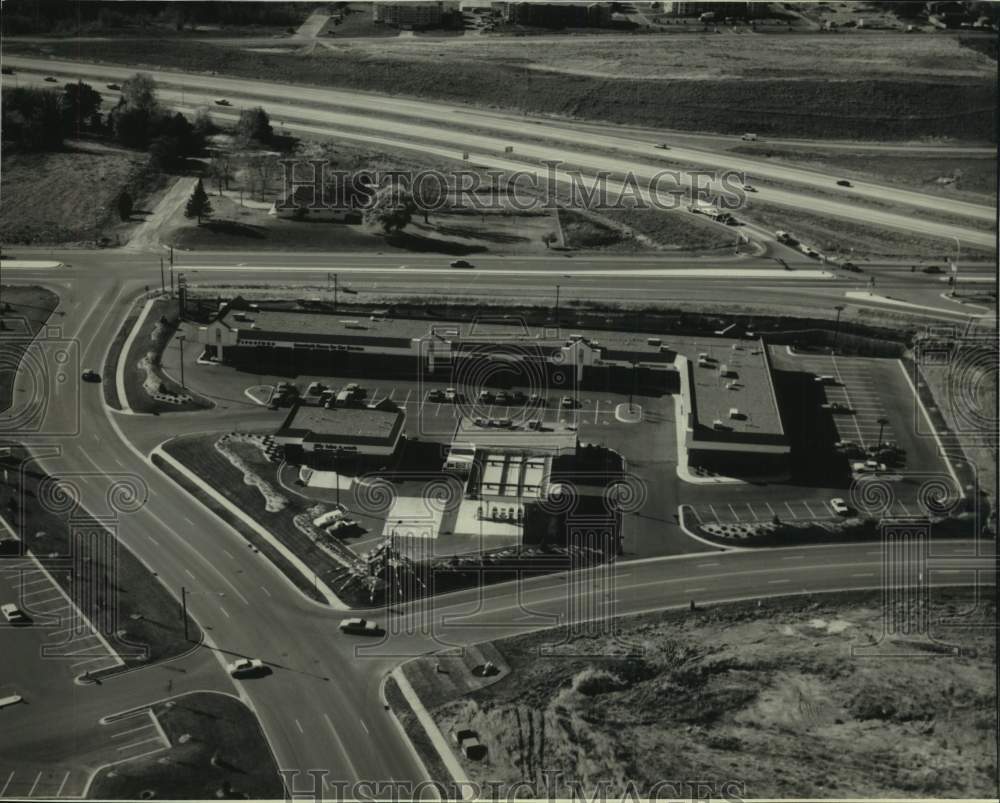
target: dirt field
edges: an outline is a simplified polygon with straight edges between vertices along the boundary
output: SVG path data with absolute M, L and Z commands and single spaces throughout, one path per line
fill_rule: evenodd
M 461 759 L 472 781 L 510 783 L 524 779 L 544 790 L 542 771 L 558 772 L 592 790 L 597 779 L 607 779 L 611 796 L 621 795 L 631 779 L 642 796 L 659 780 L 703 779 L 717 790 L 728 781 L 738 783 L 739 797 L 990 796 L 996 793 L 996 735 L 995 608 L 990 602 L 964 620 L 979 627 L 957 627 L 934 635 L 963 649 L 961 657 L 930 653 L 916 659 L 852 657 L 850 646 L 870 644 L 882 635 L 881 591 L 766 601 L 761 609 L 751 604 L 722 606 L 690 614 L 687 610 L 624 620 L 620 636 L 630 647 L 611 643 L 610 636 L 572 639 L 561 654 L 542 656 L 539 646 L 558 642 L 558 632 L 548 631 L 494 643 L 500 654 L 498 682 L 447 702 L 431 684 L 456 683 L 452 675 L 421 671 L 408 664 L 407 673 L 445 734 L 456 726 L 476 729 L 490 754 L 483 762 Z M 971 592 L 938 591 L 931 596 L 935 616 L 973 609 Z
M 99 237 L 106 236 L 113 241 L 117 233 L 124 242 L 126 228 L 119 220 L 115 201 L 121 190 L 127 188 L 137 201 L 136 209 L 141 210 L 144 191 L 150 181 L 146 174 L 147 156 L 137 152 L 86 143 L 82 143 L 60 152 L 39 154 L 4 154 L 0 184 L 0 237 L 6 243 L 43 244 L 78 244 L 92 246 Z

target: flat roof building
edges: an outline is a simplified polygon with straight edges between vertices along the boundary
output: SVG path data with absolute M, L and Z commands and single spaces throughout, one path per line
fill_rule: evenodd
M 275 442 L 284 446 L 300 447 L 304 452 L 347 452 L 373 456 L 387 456 L 395 452 L 402 435 L 405 419 L 405 411 L 371 407 L 327 407 L 299 404 L 292 407 L 285 419 L 274 435 Z

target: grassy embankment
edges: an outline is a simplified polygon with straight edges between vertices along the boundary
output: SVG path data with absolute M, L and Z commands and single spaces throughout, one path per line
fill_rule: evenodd
M 59 303 L 59 298 L 55 293 L 40 287 L 20 287 L 4 286 L 2 290 L 2 308 L 0 312 L 0 344 L 3 350 L 0 360 L 0 412 L 8 410 L 11 406 L 14 380 L 28 343 L 46 323 Z
M 91 798 L 108 800 L 157 798 L 213 800 L 217 798 L 282 799 L 285 792 L 274 757 L 253 713 L 238 699 L 224 694 L 201 692 L 182 696 L 157 705 L 151 709 L 171 744 L 169 751 L 102 770 L 95 778 L 89 790 Z
M 989 795 L 996 784 L 995 605 L 990 601 L 974 603 L 972 590 L 936 589 L 931 596 L 932 618 L 957 616 L 962 624 L 933 632 L 943 649 L 911 629 L 908 636 L 882 641 L 886 618 L 881 591 L 791 597 L 701 609 L 649 614 L 623 620 L 600 634 L 575 635 L 553 629 L 493 643 L 512 671 L 494 684 L 458 697 L 444 691 L 456 679 L 407 665 L 407 674 L 444 733 L 461 726 L 477 730 L 490 753 L 484 762 L 462 760 L 471 779 L 509 784 L 524 780 L 544 791 L 543 771 L 562 773 L 563 782 L 576 780 L 591 792 L 601 778 L 611 783 L 607 793 L 618 797 L 633 780 L 640 796 L 665 779 L 703 779 L 717 789 L 726 781 L 737 781 L 739 797 L 836 797 L 877 793 L 880 797 Z M 864 650 L 886 648 L 887 657 L 852 656 L 852 646 Z M 898 616 L 918 615 L 900 599 Z

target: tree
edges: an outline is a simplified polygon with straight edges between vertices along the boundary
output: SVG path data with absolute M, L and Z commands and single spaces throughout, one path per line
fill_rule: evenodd
M 99 128 L 100 115 L 101 95 L 88 84 L 80 81 L 64 85 L 64 91 L 60 101 L 64 126 L 64 130 L 68 133 L 78 133 L 87 129 Z M 95 116 L 98 122 L 95 127 Z
M 545 244 L 547 249 L 550 248 L 551 244 L 556 242 L 558 239 L 557 235 L 553 232 L 545 232 L 541 237 L 542 242 Z
M 149 144 L 149 151 L 153 168 L 160 170 L 168 170 L 176 167 L 180 160 L 182 153 L 180 142 L 176 137 L 169 135 L 159 135 Z
M 129 108 L 142 110 L 151 113 L 157 109 L 158 103 L 155 92 L 155 83 L 149 75 L 142 73 L 137 73 L 122 83 L 121 95 L 125 105 Z
M 126 221 L 130 219 L 133 209 L 134 204 L 133 199 L 127 190 L 123 190 L 119 195 L 117 199 L 117 208 L 121 220 Z
M 196 133 L 201 137 L 203 141 L 216 132 L 217 128 L 211 118 L 209 110 L 204 106 L 196 110 L 193 122 L 193 127 Z
M 264 146 L 270 145 L 273 140 L 273 132 L 268 115 L 264 109 L 258 106 L 253 109 L 242 109 L 235 131 L 237 141 L 242 148 L 255 145 Z
M 2 124 L 0 128 L 4 141 L 14 144 L 21 150 L 32 151 L 55 150 L 62 146 L 63 134 L 63 121 L 60 97 L 56 92 L 44 89 L 15 88 L 4 92 L 2 107 Z
M 148 144 L 150 114 L 146 109 L 132 108 L 122 102 L 111 114 L 111 123 L 115 139 L 118 143 L 127 147 L 142 148 Z
M 233 178 L 232 157 L 228 152 L 218 150 L 212 158 L 209 164 L 209 173 L 216 181 L 219 195 L 222 195 L 223 189 L 229 190 L 229 181 Z
M 198 225 L 200 225 L 203 217 L 209 217 L 212 213 L 212 208 L 201 179 L 199 179 L 186 205 L 185 212 L 185 216 L 189 218 L 197 218 Z
M 371 202 L 364 212 L 364 222 L 369 225 L 378 226 L 387 234 L 400 231 L 411 222 L 416 207 L 408 192 L 390 187 L 384 187 L 374 194 Z

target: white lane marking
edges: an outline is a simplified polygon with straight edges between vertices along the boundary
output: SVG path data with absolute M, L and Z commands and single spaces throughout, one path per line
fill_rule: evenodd
M 133 728 L 116 733 L 112 734 L 110 738 L 113 739 L 127 734 L 149 729 L 153 727 L 151 722 L 144 725 Z
M 801 560 L 805 558 L 805 556 L 803 555 L 792 555 L 794 556 L 790 556 L 782 557 L 781 559 L 786 561 L 789 560 Z
M 268 597 L 269 597 L 273 596 L 271 594 L 266 587 L 262 585 L 260 587 Z
M 195 579 L 195 577 L 191 571 L 187 568 L 183 569 L 187 575 L 192 579 Z
M 28 797 L 32 796 L 41 778 L 42 774 L 41 772 L 38 772 L 29 792 Z
M 220 605 L 220 609 L 227 619 L 231 618 L 227 611 L 221 606 Z
M 304 731 L 301 725 L 299 720 L 296 718 L 294 721 L 296 726 L 300 733 L 304 733 Z
M 67 771 L 64 776 L 55 795 L 56 799 L 57 798 L 61 797 L 66 784 L 70 776 L 70 771 Z
M 370 733 L 368 728 L 363 719 L 359 719 L 359 721 L 363 729 L 365 730 L 366 734 Z
M 361 777 L 358 773 L 335 728 L 329 717 L 325 712 L 323 716 L 347 764 L 351 771 L 353 777 L 357 778 Z
M 707 590 L 703 587 L 696 587 L 698 588 L 683 589 L 683 593 L 688 593 L 701 592 Z
M 5 794 L 7 789 L 15 774 L 15 771 L 12 770 L 9 775 L 2 789 L 0 789 L 0 797 L 3 797 Z
M 119 752 L 125 751 L 135 747 L 152 742 L 161 742 L 161 736 L 157 735 L 152 737 L 117 748 Z
M 778 580 L 774 580 L 768 581 L 768 584 L 777 584 L 788 583 L 791 581 L 788 579 L 776 579 Z
M 711 563 L 705 563 L 697 564 L 697 567 L 701 568 L 708 567 L 715 567 L 721 565 L 717 562 L 713 562 Z
M 855 573 L 850 575 L 852 577 L 868 577 L 875 576 L 875 573 Z

